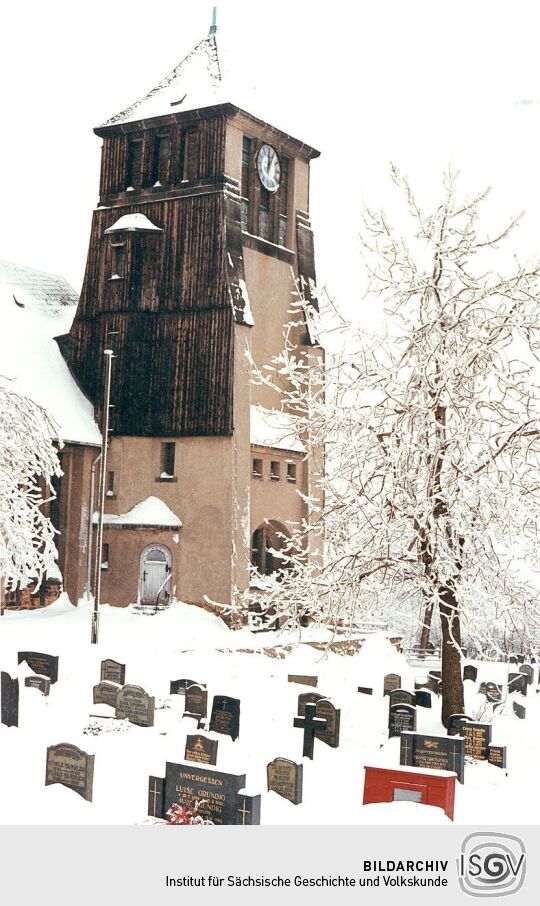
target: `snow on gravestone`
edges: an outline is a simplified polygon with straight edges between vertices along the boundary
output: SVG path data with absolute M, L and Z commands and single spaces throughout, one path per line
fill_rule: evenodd
M 197 683 L 196 681 L 189 679 L 177 679 L 179 680 L 170 681 L 170 695 L 177 694 L 185 694 L 186 689 L 190 686 L 198 685 L 204 687 L 204 684 Z
M 402 689 L 395 689 L 390 692 L 389 697 L 389 707 L 400 704 L 406 704 L 412 706 L 415 704 L 415 696 L 409 691 Z
M 508 673 L 508 689 L 509 693 L 519 693 L 526 696 L 529 683 L 527 676 L 523 673 L 520 672 L 516 673 Z
M 311 692 L 299 694 L 298 698 L 297 711 L 298 716 L 303 717 L 305 716 L 305 708 L 306 704 L 312 704 L 316 705 L 320 701 L 326 697 L 322 694 Z
M 106 659 L 101 662 L 100 679 L 101 681 L 114 683 L 120 686 L 125 684 L 126 665 L 111 659 Z
M 129 684 L 118 690 L 116 698 L 116 719 L 127 719 L 131 722 L 139 726 L 150 727 L 154 725 L 155 698 L 148 695 L 143 688 Z
M 230 736 L 234 742 L 239 736 L 240 708 L 240 700 L 222 695 L 218 695 L 213 698 L 212 710 L 209 730 L 215 732 Z
M 50 694 L 50 681 L 49 677 L 36 675 L 37 676 L 26 676 L 24 684 L 26 688 L 35 688 L 41 691 L 42 695 L 47 696 Z
M 400 764 L 420 768 L 430 768 L 438 770 L 454 771 L 457 775 L 459 782 L 464 784 L 464 739 L 460 737 L 446 737 L 409 732 L 402 732 L 400 739 Z
M 119 686 L 113 683 L 103 681 L 93 687 L 93 704 L 105 704 L 114 708 L 116 708 L 116 703 L 117 695 L 120 690 Z
M 287 759 L 281 758 L 276 758 L 271 762 L 267 764 L 267 790 L 275 792 L 295 805 L 301 804 L 302 800 L 303 776 L 303 766 Z
M 208 693 L 206 688 L 197 684 L 193 684 L 186 688 L 185 693 L 185 707 L 184 716 L 188 716 L 192 715 L 198 718 L 199 722 L 203 719 L 207 717 L 207 707 Z
M 432 707 L 431 702 L 431 691 L 423 689 L 418 689 L 420 690 L 415 691 L 414 699 L 414 703 L 417 707 L 430 708 Z
M 396 674 L 389 674 L 384 676 L 383 687 L 383 696 L 389 695 L 393 691 L 401 687 L 401 677 Z
M 403 731 L 416 731 L 416 708 L 405 703 L 401 704 L 392 705 L 389 710 L 388 731 L 389 738 L 400 736 Z
M 18 678 L 12 679 L 10 675 L 6 672 L 2 670 L 0 682 L 0 693 L 1 697 L 0 706 L 0 711 L 1 723 L 9 727 L 14 726 L 18 726 L 19 683 Z
M 527 677 L 527 681 L 529 685 L 533 685 L 534 675 L 534 670 L 532 666 L 527 664 L 520 665 L 519 671 Z
M 90 755 L 73 745 L 66 743 L 61 743 L 47 748 L 45 785 L 59 783 L 73 790 L 87 800 L 92 802 L 93 787 L 94 755 Z
M 448 722 L 447 731 L 447 736 L 463 736 L 462 728 L 463 721 L 470 721 L 471 719 L 467 714 L 460 713 L 450 715 Z
M 59 660 L 58 656 L 52 656 L 44 653 L 29 651 L 18 652 L 18 665 L 25 661 L 34 673 L 49 677 L 52 685 L 58 681 L 58 670 Z
M 463 672 L 463 681 L 470 680 L 476 682 L 478 673 L 477 667 L 469 664 L 470 665 L 465 665 Z

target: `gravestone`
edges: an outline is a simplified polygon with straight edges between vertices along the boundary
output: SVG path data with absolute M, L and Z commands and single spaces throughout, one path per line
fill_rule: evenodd
M 260 817 L 261 795 L 251 796 L 239 794 L 238 798 L 235 824 L 245 826 L 260 825 Z
M 491 725 L 468 721 L 462 723 L 462 735 L 465 741 L 465 755 L 477 760 L 486 760 L 488 755 L 488 749 L 491 739 Z
M 399 704 L 405 704 L 413 706 L 415 703 L 415 696 L 411 693 L 406 690 L 401 689 L 397 689 L 390 692 L 389 697 L 389 707 Z
M 245 786 L 246 776 L 218 772 L 204 767 L 166 762 L 165 787 L 162 818 L 173 804 L 185 805 L 193 800 L 205 800 L 205 804 L 201 807 L 201 814 L 211 820 L 217 825 L 234 825 L 238 823 L 238 810 L 243 807 L 242 800 L 249 800 L 247 796 L 240 795 L 239 791 Z
M 463 736 L 462 727 L 463 721 L 470 721 L 470 718 L 464 714 L 459 713 L 451 715 L 448 721 L 447 734 L 449 736 Z
M 437 807 L 442 808 L 452 821 L 454 816 L 455 784 L 456 779 L 455 774 L 445 771 L 429 769 L 422 772 L 417 769 L 411 770 L 377 767 L 366 765 L 365 772 L 363 805 L 380 802 L 411 801 Z
M 373 688 L 371 687 L 363 687 L 359 686 L 357 690 L 359 693 L 367 695 L 372 695 L 373 693 Z
M 401 736 L 400 757 L 400 764 L 409 766 L 439 770 L 454 771 L 457 775 L 459 782 L 464 783 L 464 739 L 460 737 L 446 737 L 409 732 L 403 732 Z
M 207 705 L 208 693 L 206 687 L 195 684 L 186 688 L 185 695 L 185 707 L 184 716 L 193 715 L 200 721 L 207 716 Z
M 306 704 L 312 704 L 316 705 L 318 701 L 319 701 L 325 698 L 324 696 L 318 693 L 309 692 L 307 693 L 303 693 L 298 696 L 298 701 L 297 712 L 298 716 L 304 717 L 305 712 L 305 708 Z
M 294 719 L 293 726 L 304 730 L 303 751 L 303 756 L 313 759 L 314 740 L 317 730 L 322 730 L 326 729 L 327 721 L 321 718 L 317 718 L 315 713 L 317 705 L 313 704 L 305 704 L 305 710 L 304 717 L 298 717 Z
M 188 679 L 177 679 L 179 680 L 170 681 L 170 694 L 185 694 L 186 689 L 190 686 L 197 685 L 201 686 L 203 684 L 200 684 L 195 681 Z
M 389 711 L 388 730 L 389 738 L 401 735 L 402 731 L 416 731 L 416 707 L 406 704 L 397 704 L 390 707 Z
M 49 677 L 35 675 L 37 676 L 27 676 L 24 683 L 25 687 L 38 689 L 44 696 L 48 696 L 50 692 L 50 681 Z
M 424 685 L 432 692 L 439 696 L 441 694 L 442 682 L 441 678 L 430 672 L 427 680 Z
M 523 695 L 527 695 L 528 679 L 526 675 L 522 673 L 509 673 L 508 678 L 508 689 L 509 693 L 519 693 Z
M 479 693 L 485 695 L 488 702 L 493 703 L 498 703 L 502 701 L 502 686 L 492 682 L 482 682 L 479 687 Z
M 94 755 L 90 755 L 73 745 L 66 743 L 61 743 L 47 748 L 45 785 L 59 783 L 73 790 L 87 800 L 92 802 L 94 762 Z
M 430 708 L 432 707 L 431 700 L 431 691 L 420 689 L 415 692 L 415 702 L 414 702 L 417 707 Z
M 125 677 L 126 665 L 111 659 L 106 659 L 101 662 L 100 680 L 102 681 L 115 683 L 121 686 L 125 685 Z
M 340 709 L 336 709 L 328 699 L 320 699 L 315 706 L 315 717 L 326 721 L 326 726 L 317 729 L 315 733 L 316 737 L 329 746 L 335 748 L 339 748 L 340 724 Z
M 513 664 L 517 665 L 519 663 L 517 654 L 511 654 L 508 659 L 509 664 Z
M 165 778 L 149 776 L 148 799 L 148 816 L 162 819 L 164 815 L 165 785 Z
M 303 774 L 303 766 L 287 759 L 281 758 L 276 758 L 267 765 L 267 790 L 275 792 L 295 805 L 301 804 L 302 800 Z
M 18 678 L 12 679 L 8 672 L 2 671 L 0 681 L 0 722 L 9 727 L 14 726 L 18 726 L 19 682 Z
M 318 684 L 318 676 L 302 675 L 288 675 L 288 682 L 311 686 L 316 688 Z
M 506 769 L 506 746 L 501 746 L 489 745 L 488 750 L 487 759 L 489 763 L 502 769 Z
M 465 665 L 463 672 L 463 680 L 471 680 L 476 682 L 478 673 L 478 668 L 473 665 Z
M 204 764 L 216 765 L 217 759 L 218 741 L 210 739 L 200 734 L 194 735 L 187 735 L 184 757 L 186 761 L 194 762 Z
M 211 717 L 209 730 L 219 733 L 230 736 L 234 742 L 239 736 L 240 711 L 240 700 L 224 696 L 214 696 L 213 700 Z
M 401 688 L 401 677 L 396 674 L 389 674 L 385 675 L 383 683 L 383 696 L 389 695 L 393 691 L 397 689 Z
M 529 665 L 524 664 L 520 666 L 520 672 L 524 674 L 527 678 L 528 685 L 532 685 L 534 678 L 534 671 L 533 667 Z
M 106 704 L 116 709 L 116 703 L 117 695 L 120 689 L 117 685 L 103 681 L 93 687 L 93 704 Z
M 522 705 L 515 701 L 513 703 L 513 710 L 515 715 L 520 719 L 526 719 L 526 708 Z
M 58 681 L 58 668 L 59 660 L 58 656 L 53 656 L 43 653 L 27 651 L 18 652 L 18 665 L 25 661 L 34 673 L 49 677 L 52 685 Z
M 150 727 L 154 725 L 155 698 L 148 695 L 143 688 L 129 684 L 117 691 L 116 702 L 116 719 L 128 719 L 130 722 L 139 726 Z

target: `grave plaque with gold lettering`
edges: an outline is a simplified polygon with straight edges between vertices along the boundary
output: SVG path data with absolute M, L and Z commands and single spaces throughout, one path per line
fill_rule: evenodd
M 465 742 L 465 755 L 477 760 L 486 760 L 488 756 L 488 749 L 491 739 L 491 725 L 473 722 L 466 720 L 461 723 L 461 734 L 464 738 Z
M 217 825 L 233 825 L 238 823 L 237 809 L 239 808 L 238 793 L 245 786 L 246 776 L 218 772 L 210 769 L 191 764 L 178 764 L 166 762 L 164 815 L 173 804 L 185 805 L 190 802 L 205 800 L 199 813 Z
M 185 760 L 198 763 L 215 765 L 217 761 L 217 757 L 218 741 L 210 739 L 200 734 L 186 736 L 185 756 Z
M 464 738 L 457 736 L 447 737 L 426 735 L 418 733 L 405 731 L 400 736 L 400 764 L 408 766 L 441 770 L 454 771 L 457 775 L 459 782 L 464 783 Z

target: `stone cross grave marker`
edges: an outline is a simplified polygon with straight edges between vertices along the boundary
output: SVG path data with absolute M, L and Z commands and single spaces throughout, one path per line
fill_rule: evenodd
M 18 665 L 25 661 L 32 670 L 37 674 L 49 677 L 52 685 L 58 681 L 58 670 L 59 660 L 58 656 L 53 656 L 44 653 L 29 651 L 18 652 Z
M 295 728 L 299 728 L 304 730 L 303 752 L 303 756 L 313 759 L 314 740 L 317 730 L 325 730 L 327 726 L 327 720 L 316 717 L 316 705 L 312 704 L 306 704 L 303 718 L 299 717 L 295 718 L 293 724 Z
M 275 792 L 295 805 L 301 804 L 302 800 L 303 776 L 303 765 L 283 758 L 276 758 L 271 762 L 267 764 L 267 790 Z
M 9 727 L 14 726 L 18 726 L 19 684 L 18 678 L 13 679 L 6 671 L 1 671 L 0 686 L 0 722 Z
M 454 771 L 457 775 L 459 782 L 464 783 L 464 739 L 460 737 L 444 737 L 404 731 L 401 735 L 400 756 L 400 764 L 415 767 Z
M 383 683 L 383 696 L 389 695 L 393 691 L 397 689 L 401 688 L 401 677 L 396 674 L 390 674 L 385 675 Z
M 187 735 L 184 758 L 187 761 L 204 764 L 216 765 L 217 759 L 218 741 L 210 739 L 200 734 L 194 735 Z
M 127 719 L 131 722 L 139 726 L 148 727 L 154 726 L 155 698 L 148 695 L 142 687 L 129 684 L 118 690 L 116 698 L 116 719 Z
M 73 745 L 66 743 L 61 743 L 47 748 L 45 785 L 59 783 L 73 790 L 87 800 L 92 802 L 93 787 L 94 755 L 90 755 Z
M 209 730 L 229 736 L 234 741 L 239 737 L 240 712 L 240 700 L 222 695 L 218 695 L 213 698 L 212 710 Z
M 390 706 L 389 710 L 388 731 L 389 738 L 401 735 L 403 731 L 416 731 L 416 709 L 413 705 L 405 704 L 397 704 Z
M 106 659 L 101 662 L 100 680 L 102 681 L 115 683 L 120 686 L 125 685 L 125 679 L 126 665 L 111 659 Z

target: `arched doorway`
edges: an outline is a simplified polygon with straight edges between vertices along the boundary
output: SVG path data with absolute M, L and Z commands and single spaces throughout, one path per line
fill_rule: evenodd
M 286 550 L 290 541 L 290 534 L 282 524 L 273 520 L 269 520 L 260 525 L 252 535 L 251 550 L 251 563 L 260 575 L 269 575 L 281 572 L 289 567 L 286 560 L 279 556 L 278 552 Z
M 162 545 L 154 544 L 149 546 L 141 553 L 140 568 L 140 603 L 144 605 L 155 605 L 167 603 L 170 597 L 171 557 L 169 550 Z

